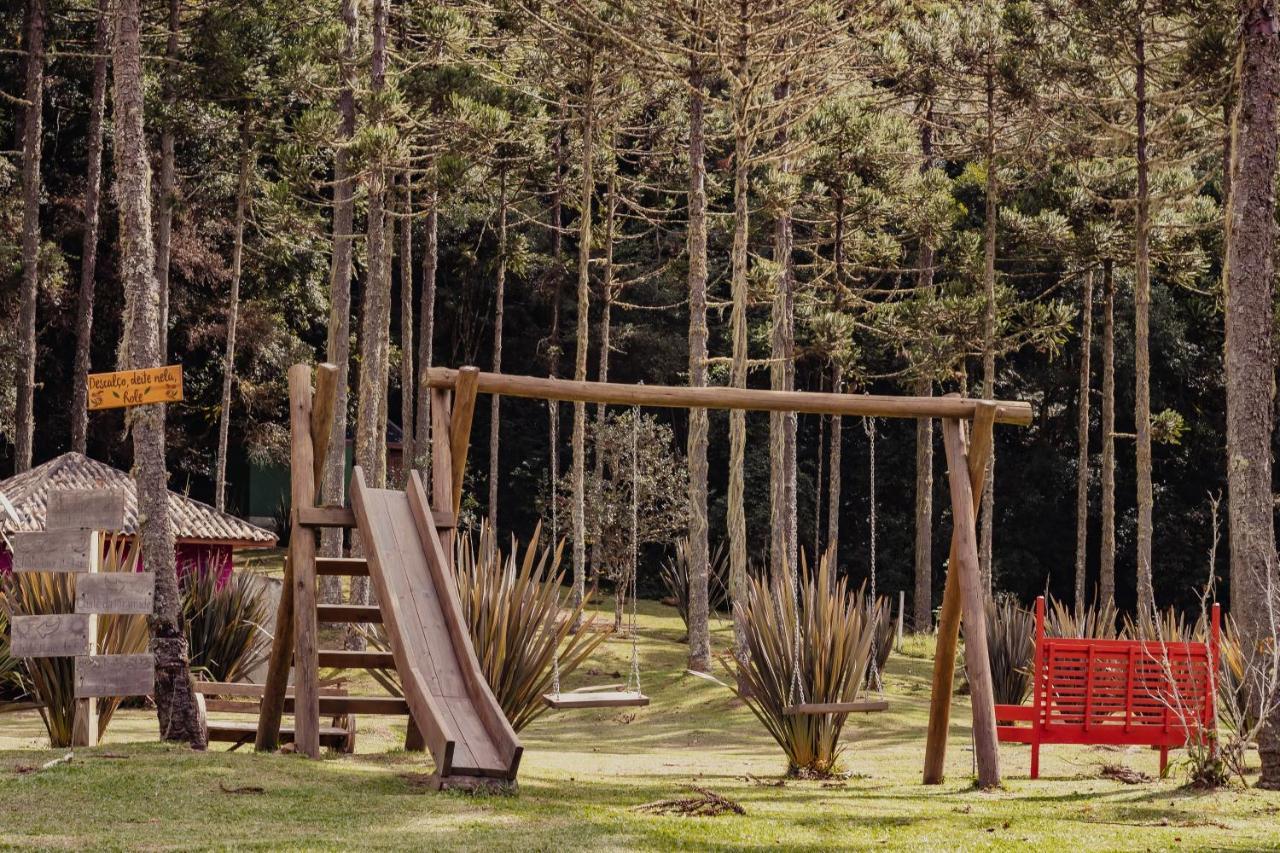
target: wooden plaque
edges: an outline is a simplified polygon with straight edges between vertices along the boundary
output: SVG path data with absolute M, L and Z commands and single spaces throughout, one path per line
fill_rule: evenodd
M 87 574 L 76 579 L 76 591 L 75 608 L 78 614 L 149 614 L 153 611 L 155 576 L 151 573 L 119 572 Z
M 88 410 L 94 410 L 128 407 L 153 403 L 175 402 L 183 400 L 183 380 L 181 365 L 170 365 L 162 367 L 97 374 L 91 374 L 87 377 L 88 387 Z
M 61 489 L 49 491 L 45 525 L 47 530 L 68 529 L 119 531 L 124 528 L 127 494 L 121 490 L 98 489 L 86 489 L 80 490 Z
M 78 656 L 75 661 L 75 698 L 110 697 L 144 695 L 152 693 L 154 685 L 154 657 L 149 654 Z
M 91 562 L 96 556 L 98 536 L 93 530 L 46 530 L 13 533 L 11 537 L 13 552 L 13 571 L 18 572 L 35 571 L 88 573 L 91 568 Z
M 83 614 L 61 614 L 57 615 L 36 615 L 32 616 L 14 615 L 11 620 L 12 639 L 11 650 L 14 657 L 50 657 L 84 655 L 90 652 L 89 628 L 90 616 Z

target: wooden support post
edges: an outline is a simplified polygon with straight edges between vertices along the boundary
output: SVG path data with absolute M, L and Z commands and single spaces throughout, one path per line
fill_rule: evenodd
M 73 720 L 72 746 L 81 747 L 92 747 L 98 745 L 99 733 L 97 699 L 92 697 L 76 698 Z M 101 570 L 101 541 L 97 532 L 90 532 L 88 571 L 89 575 L 97 575 Z M 99 616 L 95 614 L 87 614 L 88 655 L 99 655 Z
M 448 390 L 432 388 L 431 393 L 431 465 L 432 469 L 431 486 L 431 502 L 434 511 L 452 506 L 454 477 L 451 448 L 451 394 Z M 446 558 L 452 567 L 454 559 L 454 531 L 442 531 L 441 536 Z
M 898 599 L 898 614 L 896 632 L 896 649 L 901 652 L 903 642 L 904 626 L 905 594 L 905 590 L 900 590 Z
M 984 595 L 981 581 L 977 548 L 975 501 L 960 421 L 944 418 L 943 428 L 954 523 L 953 545 L 956 558 L 950 569 L 958 575 L 962 619 L 965 630 L 965 660 L 972 707 L 974 752 L 978 777 L 978 786 L 983 789 L 999 786 L 1001 781 L 995 714 L 994 693 L 986 633 Z
M 452 464 L 452 490 L 451 503 L 452 511 L 456 514 L 460 511 L 460 507 L 469 448 L 471 428 L 476 400 L 479 369 L 474 367 L 463 367 L 458 372 L 454 396 L 449 435 Z M 435 507 L 442 510 L 446 507 Z
M 335 404 L 337 392 L 338 370 L 337 366 L 329 363 L 320 363 L 316 369 L 315 386 L 310 419 L 310 432 L 313 454 L 314 487 L 317 494 L 321 491 L 329 447 L 330 434 L 335 416 Z
M 295 522 L 291 530 L 289 556 L 293 569 L 294 667 L 295 673 L 295 745 L 298 752 L 314 758 L 320 755 L 319 733 L 318 636 L 316 601 L 316 531 Z M 315 453 L 312 439 L 313 405 L 310 367 L 296 364 L 289 372 L 291 406 L 291 498 L 295 516 L 299 507 L 315 506 Z
M 941 784 L 945 777 L 945 760 L 954 682 L 955 661 L 961 620 L 961 600 L 957 573 L 954 569 L 957 563 L 956 537 L 953 533 L 948 563 L 948 569 L 938 627 L 923 778 L 924 784 Z M 984 486 L 986 471 L 985 462 L 993 440 L 994 405 L 979 405 L 976 411 L 968 457 L 968 476 L 972 484 L 971 495 L 973 504 L 978 504 Z

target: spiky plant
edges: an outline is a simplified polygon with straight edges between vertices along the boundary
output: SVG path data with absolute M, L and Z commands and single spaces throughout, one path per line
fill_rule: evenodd
M 488 682 L 514 730 L 518 732 L 547 710 L 541 697 L 552 689 L 554 652 L 559 648 L 559 671 L 562 679 L 574 672 L 605 638 L 605 633 L 591 629 L 571 630 L 581 615 L 585 602 L 575 608 L 567 606 L 568 593 L 562 593 L 563 572 L 559 569 L 563 543 L 553 550 L 540 546 L 540 525 L 517 561 L 518 543 L 513 539 L 510 554 L 501 553 L 490 530 L 485 525 L 476 538 L 466 532 L 458 538 L 456 568 L 459 596 L 479 661 Z
M 686 536 L 676 540 L 674 554 L 660 564 L 660 575 L 667 593 L 673 600 L 686 630 L 686 641 L 688 628 L 690 589 L 689 543 Z M 728 564 L 726 547 L 722 541 L 710 555 L 708 562 L 708 613 L 715 614 L 728 604 Z
M 1153 614 L 1149 613 L 1140 613 L 1137 618 L 1126 614 L 1124 621 L 1124 635 L 1132 639 L 1165 642 L 1186 642 L 1194 640 L 1203 633 L 1201 624 L 1187 620 L 1184 614 L 1171 607 Z
M 270 640 L 269 626 L 270 608 L 262 578 L 247 572 L 234 573 L 219 587 L 217 566 L 200 564 L 181 577 L 182 602 L 192 670 L 208 681 L 229 682 L 245 680 L 263 658 Z
M 787 708 L 802 701 L 810 703 L 853 702 L 866 676 L 878 611 L 870 619 L 859 595 L 851 593 L 845 580 L 832 581 L 830 563 L 824 556 L 815 573 L 801 569 L 796 597 L 791 594 L 792 576 L 788 570 L 771 578 L 757 577 L 749 578 L 746 600 L 748 663 L 738 665 L 744 700 L 787 755 L 789 774 L 829 775 L 835 769 L 840 750 L 839 739 L 847 714 L 785 714 Z M 792 690 L 798 619 L 799 627 L 799 690 Z
M 1045 628 L 1047 636 L 1061 638 L 1092 639 L 1113 639 L 1122 635 L 1117 632 L 1118 610 L 1112 600 L 1100 605 L 1096 602 L 1091 605 L 1078 604 L 1072 607 L 1057 599 L 1050 599 L 1047 607 Z
M 895 636 L 895 624 L 893 618 L 891 600 L 886 596 L 878 596 L 874 610 L 877 614 L 874 650 L 876 670 L 882 681 L 884 676 L 893 647 Z M 868 619 L 872 619 L 872 604 L 870 596 L 866 594 L 866 582 L 858 589 L 858 598 L 862 603 Z M 866 686 L 873 687 L 871 669 L 868 665 L 868 672 L 865 680 Z
M 58 748 L 71 746 L 75 727 L 74 658 L 68 657 L 26 658 L 24 686 L 42 706 L 40 712 L 50 738 L 51 747 Z M 75 574 L 33 572 L 12 575 L 7 581 L 6 596 L 12 613 L 30 615 L 74 613 L 75 591 Z M 98 617 L 98 654 L 138 654 L 146 651 L 148 640 L 146 617 L 141 615 L 103 615 Z M 134 538 L 108 534 L 103 545 L 102 572 L 137 571 L 140 551 Z M 98 730 L 100 735 L 105 733 L 122 697 L 104 697 L 97 700 Z
M 0 589 L 0 704 L 18 699 L 23 693 L 22 684 L 22 660 L 13 656 L 11 652 L 11 640 L 8 613 L 8 603 L 3 589 Z
M 993 680 L 995 701 L 1000 704 L 1018 705 L 1024 701 L 1030 689 L 1035 643 L 1035 621 L 1034 614 L 1020 607 L 1012 597 L 1003 597 L 999 600 L 988 600 L 985 607 L 989 657 Z

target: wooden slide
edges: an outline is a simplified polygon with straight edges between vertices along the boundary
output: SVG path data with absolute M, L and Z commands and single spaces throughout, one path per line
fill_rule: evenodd
M 415 471 L 405 492 L 366 487 L 361 468 L 355 467 L 352 477 L 352 504 L 391 649 L 413 720 L 434 757 L 439 785 L 466 784 L 469 776 L 514 781 L 523 749 L 496 700 L 480 668 L 461 609 L 456 585 L 420 479 Z

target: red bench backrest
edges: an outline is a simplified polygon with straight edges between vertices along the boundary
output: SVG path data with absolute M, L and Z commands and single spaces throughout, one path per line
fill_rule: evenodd
M 1045 636 L 1045 600 L 1041 596 L 1036 603 L 1036 637 L 1033 703 L 1037 719 L 1042 726 L 1077 728 L 1083 733 L 1100 730 L 1122 731 L 1140 727 L 1159 727 L 1182 736 L 1191 728 L 1214 726 L 1220 623 L 1219 605 L 1213 605 L 1209 642 L 1164 642 L 1137 640 L 1050 638 Z

